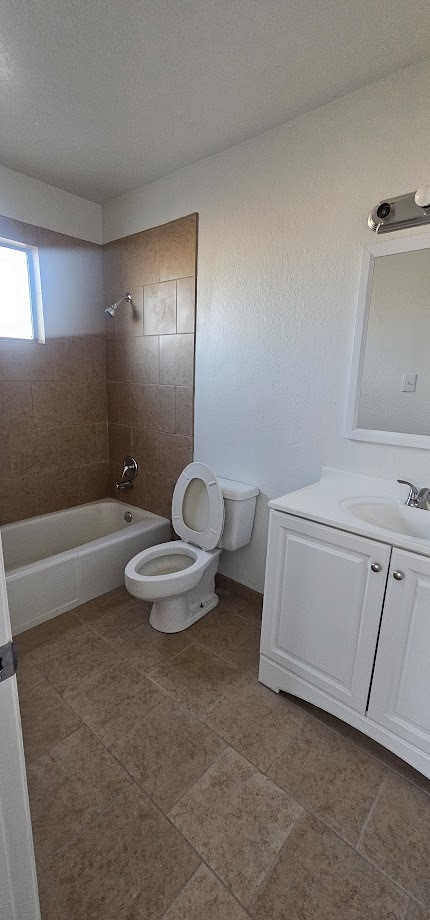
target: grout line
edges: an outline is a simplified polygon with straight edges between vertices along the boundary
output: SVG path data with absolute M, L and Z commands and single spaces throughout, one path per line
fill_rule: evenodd
M 362 854 L 362 852 L 359 848 L 361 844 L 366 831 L 368 825 L 373 815 L 377 802 L 379 798 L 385 782 L 387 771 L 385 771 L 369 811 L 367 816 L 362 827 L 357 841 L 355 845 L 355 849 Z

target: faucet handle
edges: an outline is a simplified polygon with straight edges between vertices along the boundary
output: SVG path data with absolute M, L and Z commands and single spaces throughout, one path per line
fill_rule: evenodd
M 412 483 L 408 481 L 399 479 L 396 481 L 400 484 L 406 484 L 409 488 L 409 493 L 405 503 L 409 506 L 417 502 L 418 494 L 418 488 Z

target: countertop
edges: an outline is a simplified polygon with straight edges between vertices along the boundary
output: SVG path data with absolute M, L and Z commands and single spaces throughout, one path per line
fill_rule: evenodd
M 347 472 L 326 466 L 322 471 L 320 481 L 301 489 L 271 500 L 268 504 L 270 508 L 363 536 L 404 549 L 430 556 L 430 541 L 382 528 L 357 518 L 352 512 L 343 506 L 343 502 L 352 499 L 393 499 L 403 505 L 407 496 L 407 487 L 393 481 L 356 473 Z M 422 511 L 418 509 L 409 509 L 410 513 L 430 515 L 430 511 Z

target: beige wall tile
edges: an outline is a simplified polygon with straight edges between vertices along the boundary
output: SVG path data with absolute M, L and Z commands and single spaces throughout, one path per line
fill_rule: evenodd
M 25 518 L 35 516 L 40 513 L 39 497 L 38 490 L 38 481 L 36 475 L 30 474 L 16 478 L 2 479 L 0 482 L 0 524 L 4 524 Z
M 131 453 L 131 429 L 129 426 L 113 423 L 109 425 L 109 459 L 112 461 L 121 463 L 125 457 Z
M 194 336 L 190 334 L 167 336 L 160 337 L 160 383 L 182 386 L 193 386 L 194 370 Z
M 146 427 L 153 428 L 168 432 L 174 432 L 175 426 L 175 392 L 173 387 L 167 386 L 148 386 L 144 388 L 145 405 L 147 422 Z
M 118 385 L 116 382 L 108 381 L 107 384 L 107 403 L 108 417 L 109 423 L 118 421 Z
M 160 431 L 159 440 L 159 472 L 160 476 L 167 479 L 176 480 L 180 475 L 184 468 L 192 461 L 193 449 L 192 439 L 175 434 L 168 434 Z
M 144 286 L 144 332 L 145 336 L 172 334 L 176 334 L 176 281 L 168 281 Z
M 197 215 L 193 214 L 164 225 L 159 228 L 159 269 L 161 281 L 175 279 L 195 275 L 196 265 L 196 247 Z
M 94 377 L 106 380 L 106 339 L 103 337 L 94 337 L 92 340 L 93 364 L 93 369 Z
M 53 476 L 51 472 L 40 473 L 37 480 L 38 488 L 40 513 L 44 514 L 64 509 L 81 504 L 81 483 L 82 471 L 78 469 L 63 471 L 59 476 Z
M 52 368 L 52 375 L 54 379 L 75 378 L 75 377 L 84 378 L 90 380 L 94 374 L 93 356 L 94 352 L 92 337 L 71 337 L 69 338 L 51 340 L 47 346 L 51 354 Z
M 2 431 L 12 428 L 21 427 L 31 427 L 34 423 L 32 395 L 31 383 L 26 381 L 0 381 L 0 415 Z M 41 386 L 50 386 L 50 384 L 41 384 Z
M 124 301 L 119 307 L 115 316 L 116 331 L 116 335 L 121 337 L 128 336 L 139 336 L 143 335 L 143 287 L 142 285 L 130 291 L 132 298 L 132 303 Z
M 56 469 L 61 465 L 61 459 L 58 452 L 57 428 L 42 429 L 30 428 L 16 428 L 9 432 L 10 469 L 12 475 L 19 477 L 24 474 L 35 473 Z
M 194 396 L 194 391 L 192 387 L 176 387 L 176 425 L 175 427 L 176 433 L 189 437 L 193 437 Z
M 117 387 L 118 411 L 118 419 L 121 424 L 136 427 L 145 427 L 147 420 L 147 415 L 144 396 L 144 386 L 140 385 L 124 383 L 118 383 Z
M 109 493 L 109 464 L 106 462 L 83 467 L 80 471 L 80 495 L 79 502 L 90 502 L 105 498 Z
M 194 275 L 193 277 L 180 279 L 177 280 L 177 333 L 194 333 L 195 329 L 195 307 L 196 281 Z
M 71 381 L 34 382 L 31 386 L 33 399 L 34 418 L 36 426 L 45 428 L 72 425 L 77 423 L 77 413 L 76 413 L 79 383 L 75 380 Z
M 52 363 L 49 345 L 36 343 L 18 342 L 9 342 L 1 341 L 0 346 L 0 379 L 17 380 L 49 380 L 52 376 Z
M 131 453 L 138 463 L 139 467 L 147 473 L 157 476 L 159 471 L 159 432 L 153 429 L 141 429 L 133 428 L 131 435 Z
M 103 423 L 99 423 L 95 425 L 96 453 L 96 459 L 100 462 L 105 461 L 106 463 L 109 459 L 108 429 L 107 421 Z
M 123 356 L 123 362 L 127 376 L 123 379 L 129 379 L 134 382 L 141 383 L 150 383 L 154 384 L 158 383 L 159 371 L 159 352 L 158 337 L 138 337 L 128 340 L 126 349 Z
M 175 485 L 175 481 L 162 479 L 163 478 L 148 475 L 146 482 L 146 506 L 147 510 L 165 517 L 171 519 L 171 508 L 173 493 Z
M 107 415 L 107 395 L 105 382 L 101 380 L 93 379 L 89 385 L 86 381 L 79 381 L 76 385 L 75 393 L 76 405 L 75 404 L 77 422 L 82 423 L 88 422 L 95 423 L 106 421 Z M 68 389 L 73 393 L 73 383 L 68 380 Z

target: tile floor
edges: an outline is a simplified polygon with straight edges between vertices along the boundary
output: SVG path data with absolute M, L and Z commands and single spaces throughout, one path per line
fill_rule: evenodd
M 222 591 L 219 607 L 186 632 L 170 636 L 157 633 L 148 625 L 148 609 L 120 589 L 17 637 L 20 654 L 18 677 L 43 920 L 286 920 L 430 920 L 430 782 L 369 739 L 313 707 L 262 687 L 257 680 L 260 611 L 258 605 Z

